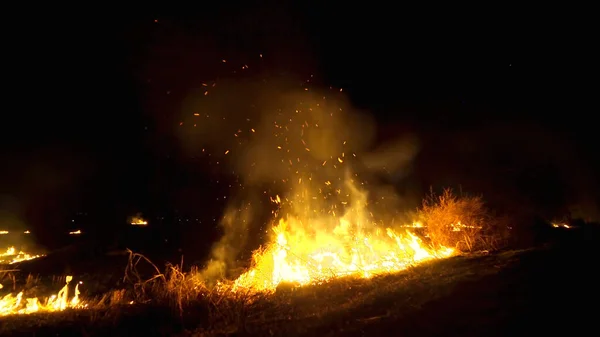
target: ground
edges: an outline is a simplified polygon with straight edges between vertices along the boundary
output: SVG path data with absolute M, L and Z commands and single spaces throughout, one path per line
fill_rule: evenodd
M 322 285 L 300 288 L 281 286 L 274 296 L 257 298 L 252 304 L 232 303 L 218 307 L 221 312 L 209 311 L 201 305 L 186 308 L 181 316 L 178 311 L 162 305 L 144 304 L 101 310 L 72 311 L 55 314 L 3 317 L 0 323 L 0 335 L 31 336 L 233 336 L 431 336 L 451 335 L 470 336 L 501 336 L 523 333 L 538 334 L 563 332 L 572 335 L 582 335 L 594 327 L 594 307 L 599 297 L 594 267 L 598 254 L 595 245 L 597 241 L 582 231 L 578 233 L 565 233 L 569 239 L 534 248 L 461 256 L 434 262 L 397 274 L 378 277 L 370 280 L 345 279 Z

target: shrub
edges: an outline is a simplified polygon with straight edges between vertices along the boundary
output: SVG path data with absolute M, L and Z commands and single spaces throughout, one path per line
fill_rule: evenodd
M 417 211 L 417 216 L 420 222 L 427 227 L 428 236 L 434 246 L 440 246 L 452 247 L 464 252 L 483 250 L 497 250 L 506 244 L 509 228 L 506 220 L 494 216 L 486 207 L 481 197 L 465 196 L 457 196 L 449 189 L 445 189 L 441 196 L 436 195 L 432 192 L 423 202 L 422 206 Z

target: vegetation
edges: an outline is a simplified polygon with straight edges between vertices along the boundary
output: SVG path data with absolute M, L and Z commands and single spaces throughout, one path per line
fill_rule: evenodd
M 224 282 L 217 287 L 208 287 L 196 268 L 184 273 L 182 265 L 170 265 L 163 271 L 142 255 L 130 251 L 123 279 L 119 286 L 96 297 L 90 296 L 94 287 L 105 289 L 105 285 L 92 283 L 102 277 L 91 275 L 85 283 L 83 295 L 89 310 L 66 310 L 62 312 L 7 316 L 0 319 L 0 335 L 21 335 L 144 336 L 178 335 L 183 336 L 276 335 L 295 336 L 332 335 L 386 335 L 402 330 L 404 335 L 426 336 L 440 334 L 450 326 L 458 326 L 472 335 L 487 335 L 490 331 L 509 332 L 508 317 L 514 321 L 538 311 L 542 317 L 556 311 L 556 304 L 578 298 L 572 291 L 562 294 L 559 289 L 587 289 L 576 281 L 590 262 L 577 260 L 582 256 L 590 258 L 595 255 L 588 245 L 573 245 L 550 249 L 492 251 L 505 245 L 507 234 L 506 222 L 493 216 L 479 197 L 457 196 L 447 189 L 441 196 L 431 195 L 417 212 L 418 219 L 427 227 L 432 244 L 450 246 L 457 241 L 456 247 L 467 254 L 443 260 L 435 260 L 399 273 L 364 279 L 349 277 L 333 280 L 327 283 L 299 288 L 284 283 L 273 294 L 244 291 L 231 292 L 231 284 Z M 30 277 L 25 282 L 27 289 L 40 289 L 47 280 Z M 15 277 L 15 270 L 0 272 L 0 277 Z M 564 270 L 555 274 L 557 264 L 562 265 Z M 58 279 L 54 284 L 65 284 Z M 588 277 L 589 283 L 596 279 Z
M 578 321 L 585 322 L 584 306 L 573 304 L 596 300 L 593 293 L 587 293 L 590 286 L 599 280 L 594 276 L 581 281 L 590 262 L 576 259 L 582 256 L 592 256 L 586 246 L 538 249 L 490 254 L 478 254 L 435 261 L 397 274 L 376 277 L 370 280 L 351 278 L 339 279 L 326 284 L 297 288 L 283 286 L 273 295 L 240 294 L 233 296 L 223 296 L 217 293 L 207 294 L 200 291 L 197 298 L 188 297 L 190 287 L 195 282 L 176 273 L 144 283 L 146 303 L 113 305 L 86 310 L 70 310 L 53 314 L 5 316 L 0 322 L 0 335 L 33 335 L 40 336 L 71 335 L 94 336 L 211 336 L 268 335 L 279 336 L 346 335 L 394 335 L 399 331 L 408 336 L 429 336 L 448 333 L 448 329 L 470 336 L 497 334 L 505 335 L 516 329 L 549 332 L 559 324 L 570 325 L 569 320 L 582 315 Z M 560 316 L 553 325 L 540 324 L 552 315 Z M 576 334 L 578 328 L 584 329 L 586 325 L 570 326 L 570 331 Z M 560 273 L 553 267 L 558 264 L 562 266 Z M 184 306 L 181 312 L 179 302 Z
M 0 326 L 5 331 L 16 329 L 31 330 L 39 325 L 71 330 L 75 326 L 90 335 L 96 335 L 101 331 L 111 330 L 111 335 L 144 335 L 156 329 L 168 329 L 170 333 L 182 333 L 187 329 L 189 334 L 204 335 L 214 335 L 244 332 L 258 335 L 271 334 L 280 335 L 285 334 L 300 335 L 314 333 L 356 320 L 361 324 L 369 324 L 378 320 L 391 318 L 400 313 L 409 311 L 451 291 L 454 284 L 496 273 L 495 264 L 511 264 L 518 254 L 512 253 L 496 256 L 478 256 L 437 261 L 394 275 L 379 276 L 369 280 L 354 278 L 339 279 L 323 285 L 295 288 L 284 285 L 274 294 L 261 294 L 246 292 L 228 293 L 206 289 L 193 273 L 184 274 L 179 271 L 177 266 L 170 266 L 167 273 L 135 284 L 127 294 L 110 305 L 96 301 L 91 310 L 70 310 L 58 313 L 17 316 L 8 316 Z M 140 317 L 152 317 L 158 313 L 163 317 L 157 321 L 147 321 L 135 333 L 119 327 Z M 126 296 L 134 296 L 139 302 L 128 306 Z M 141 257 L 133 253 L 132 262 Z
M 427 232 L 433 244 L 455 248 L 462 252 L 485 251 L 497 250 L 504 247 L 508 241 L 510 227 L 506 218 L 495 216 L 485 205 L 481 197 L 477 196 L 456 196 L 451 189 L 447 189 L 439 196 L 432 192 L 423 202 L 422 206 L 417 212 L 417 219 L 427 227 Z

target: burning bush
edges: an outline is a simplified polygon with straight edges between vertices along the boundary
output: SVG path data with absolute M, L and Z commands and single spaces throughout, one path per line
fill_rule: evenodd
M 454 247 L 460 251 L 467 252 L 479 250 L 494 250 L 503 246 L 508 236 L 509 227 L 504 219 L 495 217 L 485 205 L 481 197 L 467 196 L 456 196 L 451 189 L 447 189 L 439 196 L 432 192 L 428 198 L 424 199 L 422 206 L 417 212 L 417 217 L 427 228 L 428 235 L 433 245 L 437 246 Z

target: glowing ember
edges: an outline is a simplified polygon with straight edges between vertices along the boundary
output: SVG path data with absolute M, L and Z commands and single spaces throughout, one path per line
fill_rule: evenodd
M 9 247 L 5 251 L 0 253 L 0 264 L 12 264 L 24 261 L 31 260 L 42 256 L 44 255 L 31 255 L 22 251 L 18 251 L 15 247 Z
M 82 234 L 82 231 L 80 230 L 76 230 L 78 231 L 73 231 L 69 232 L 69 235 L 78 235 Z
M 0 235 L 5 235 L 9 234 L 9 231 L 2 230 L 1 232 L 0 230 Z
M 85 303 L 81 302 L 79 298 L 80 293 L 78 288 L 81 282 L 76 285 L 75 290 L 75 295 L 69 300 L 69 284 L 72 280 L 72 276 L 67 276 L 65 286 L 55 295 L 53 295 L 41 301 L 36 298 L 23 298 L 23 291 L 15 295 L 10 293 L 0 298 L 0 316 L 3 316 L 17 314 L 29 314 L 39 312 L 50 312 L 61 311 L 70 308 L 84 308 L 88 306 Z M 0 290 L 2 287 L 0 284 Z

